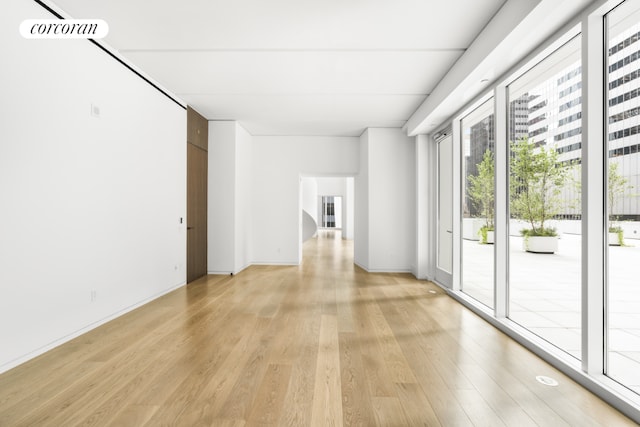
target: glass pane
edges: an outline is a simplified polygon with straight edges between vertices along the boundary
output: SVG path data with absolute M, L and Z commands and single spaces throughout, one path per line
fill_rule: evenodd
M 637 2 L 627 1 L 607 15 L 608 39 L 608 123 L 607 127 L 608 141 L 608 172 L 606 201 L 608 206 L 608 348 L 608 375 L 640 394 L 640 281 L 638 277 L 640 272 L 640 221 L 639 174 L 640 122 L 638 114 L 640 110 L 640 62 L 638 58 L 640 30 L 640 13 Z
M 575 357 L 581 359 L 581 215 L 580 204 L 581 122 L 581 74 L 580 37 L 576 37 L 525 73 L 509 86 L 509 136 L 510 140 L 509 173 L 510 212 L 509 261 L 509 318 Z
M 493 99 L 490 99 L 462 120 L 462 195 L 462 265 L 461 290 L 487 306 L 494 308 L 494 254 L 493 245 L 495 201 L 494 181 L 495 177 L 494 167 L 495 125 Z
M 453 222 L 452 215 L 453 200 L 452 191 L 453 186 L 452 181 L 452 137 L 448 136 L 438 143 L 438 171 L 439 175 L 438 180 L 438 253 L 437 264 L 438 268 L 450 274 L 452 270 L 452 226 Z

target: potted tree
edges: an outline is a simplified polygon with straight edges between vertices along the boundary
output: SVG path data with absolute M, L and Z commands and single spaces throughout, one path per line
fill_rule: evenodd
M 628 191 L 635 187 L 629 183 L 629 179 L 621 175 L 618 170 L 619 163 L 609 163 L 607 190 L 607 206 L 609 223 L 608 230 L 608 244 L 611 246 L 625 246 L 623 229 L 619 223 L 619 215 L 614 214 L 615 208 L 619 200 L 627 196 L 637 196 L 637 194 L 628 194 Z M 582 189 L 580 180 L 574 180 L 574 184 L 579 199 Z
M 614 214 L 614 209 L 618 200 L 625 195 L 626 191 L 633 189 L 633 185 L 629 184 L 628 179 L 620 174 L 618 170 L 619 163 L 609 163 L 607 194 L 608 202 L 608 215 L 609 219 L 608 236 L 609 245 L 616 246 L 624 246 L 624 236 L 622 227 L 617 223 L 619 218 L 618 216 Z
M 479 231 L 480 239 L 480 243 L 487 244 L 494 244 L 495 193 L 494 180 L 495 170 L 493 152 L 488 149 L 484 152 L 482 161 L 477 165 L 478 171 L 478 175 L 470 175 L 468 178 L 468 193 L 471 200 L 484 218 L 484 223 Z
M 511 178 L 510 182 L 511 198 L 511 213 L 529 223 L 530 228 L 521 230 L 523 237 L 523 249 L 528 252 L 543 253 L 556 253 L 558 246 L 558 238 L 556 229 L 548 226 L 547 222 L 560 213 L 563 203 L 561 196 L 561 190 L 567 179 L 567 168 L 558 165 L 558 152 L 552 147 L 537 146 L 534 141 L 524 138 L 511 143 L 511 155 L 510 160 Z

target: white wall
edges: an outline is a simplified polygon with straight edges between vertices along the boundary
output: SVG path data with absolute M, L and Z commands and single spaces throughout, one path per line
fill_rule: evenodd
M 346 177 L 317 177 L 318 189 L 318 196 L 346 196 Z
M 302 209 L 306 211 L 313 219 L 317 226 L 318 222 L 318 213 L 319 209 L 318 192 L 318 184 L 316 178 L 308 177 L 304 177 L 301 182 L 302 188 Z
M 208 262 L 207 269 L 209 274 L 221 274 L 236 273 L 244 269 L 251 263 L 252 213 L 251 188 L 252 146 L 252 136 L 235 121 L 209 121 L 208 162 L 209 166 L 208 181 Z
M 354 240 L 354 209 L 355 201 L 354 196 L 355 192 L 354 187 L 354 177 L 346 177 L 346 187 L 344 209 L 345 214 L 342 233 L 343 239 Z
M 185 283 L 186 243 L 185 224 L 180 224 L 180 218 L 186 218 L 186 111 L 86 40 L 25 40 L 17 30 L 23 19 L 53 17 L 34 2 L 7 0 L 0 15 L 0 46 L 4 65 L 0 71 L 0 247 L 0 371 L 6 370 L 110 319 Z M 92 102 L 100 109 L 100 118 L 90 116 Z
M 209 274 L 234 272 L 235 266 L 236 243 L 235 238 L 236 204 L 236 123 L 232 121 L 210 121 L 208 136 L 208 199 L 207 222 L 208 237 L 207 262 L 207 270 Z
M 235 253 L 234 272 L 238 272 L 249 266 L 252 260 L 252 218 L 253 212 L 251 187 L 252 183 L 252 137 L 243 127 L 236 123 L 236 202 L 235 210 L 236 212 L 236 220 L 235 227 L 236 231 L 235 242 Z
M 415 192 L 416 208 L 415 222 L 416 222 L 415 256 L 413 268 L 413 274 L 419 279 L 433 280 L 436 267 L 436 247 L 437 203 L 436 199 L 437 189 L 437 149 L 435 141 L 426 135 L 417 135 L 415 146 L 416 182 Z
M 370 271 L 411 271 L 415 263 L 415 232 L 416 228 L 415 181 L 415 141 L 402 133 L 401 129 L 389 128 L 370 128 L 362 138 L 362 142 L 365 146 L 361 153 L 367 164 L 367 174 L 358 177 L 356 181 L 356 227 L 362 219 L 358 210 L 363 208 L 359 203 L 360 192 L 365 191 L 368 197 L 368 264 L 364 264 L 367 250 L 362 250 L 358 255 L 364 257 L 355 259 L 364 268 Z M 355 241 L 358 242 L 365 230 L 356 228 Z
M 369 128 L 359 137 L 359 172 L 354 181 L 355 198 L 354 209 L 354 263 L 364 269 L 369 270 L 369 218 L 370 214 L 369 199 Z
M 298 264 L 300 260 L 300 244 L 301 176 L 354 175 L 358 170 L 359 139 L 355 137 L 333 137 L 253 136 L 253 261 L 258 264 Z

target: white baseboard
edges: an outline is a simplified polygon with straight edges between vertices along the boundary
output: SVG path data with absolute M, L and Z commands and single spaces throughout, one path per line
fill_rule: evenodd
M 69 341 L 94 329 L 137 308 L 138 308 L 160 297 L 186 285 L 186 281 L 179 284 L 172 286 L 161 292 L 125 308 L 117 311 L 106 317 L 90 324 L 70 334 L 64 336 L 48 344 L 15 359 L 0 366 L 0 374 L 14 368 Z

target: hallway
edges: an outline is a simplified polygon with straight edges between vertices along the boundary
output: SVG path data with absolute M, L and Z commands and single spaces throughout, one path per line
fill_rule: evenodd
M 208 276 L 156 300 L 0 376 L 0 426 L 146 425 L 225 426 L 265 425 L 458 426 L 559 426 L 634 425 L 619 413 L 447 296 L 440 288 L 406 274 L 369 274 L 353 265 L 353 241 L 345 241 L 331 231 L 320 230 L 319 237 L 306 241 L 302 266 L 253 266 L 235 276 Z M 553 376 L 560 384 L 551 388 L 536 382 L 536 375 Z

